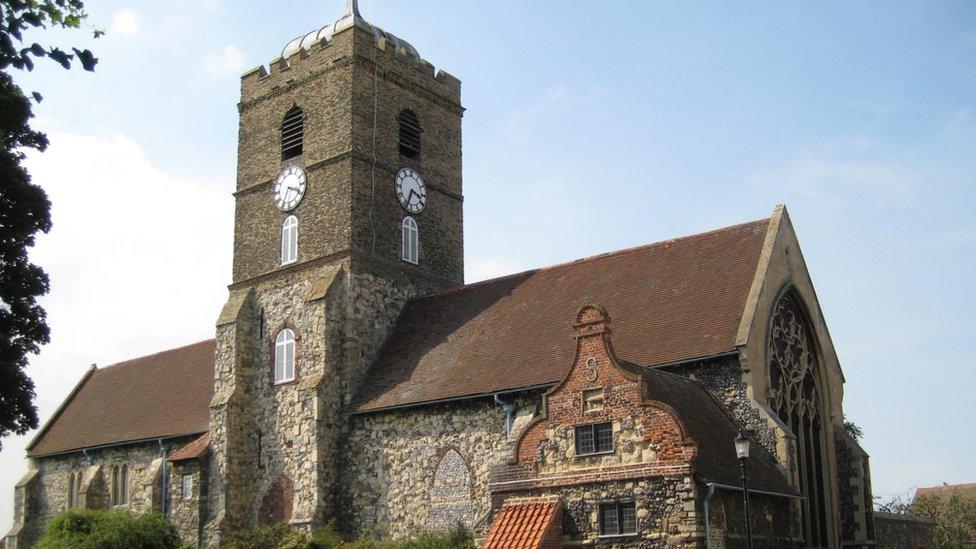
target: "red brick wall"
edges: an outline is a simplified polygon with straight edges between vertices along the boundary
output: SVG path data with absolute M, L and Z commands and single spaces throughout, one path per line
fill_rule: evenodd
M 601 309 L 594 306 L 581 309 L 576 326 L 578 347 L 574 365 L 563 382 L 545 396 L 545 412 L 524 431 L 517 443 L 514 463 L 499 474 L 511 480 L 539 475 L 538 457 L 540 445 L 551 441 L 550 436 L 553 429 L 562 426 L 569 428 L 577 425 L 637 419 L 643 432 L 643 438 L 656 453 L 656 458 L 632 465 L 642 469 L 651 464 L 654 468 L 683 468 L 688 466 L 696 451 L 694 445 L 684 434 L 682 426 L 667 406 L 646 399 L 641 376 L 620 367 L 611 347 L 609 323 Z M 575 473 L 588 476 L 599 475 L 606 467 L 602 457 L 571 457 L 566 460 L 578 460 L 572 467 Z M 584 411 L 583 391 L 601 388 L 603 393 L 603 409 L 598 411 Z M 580 460 L 592 460 L 594 471 L 583 473 Z M 615 452 L 623 450 L 615 445 Z

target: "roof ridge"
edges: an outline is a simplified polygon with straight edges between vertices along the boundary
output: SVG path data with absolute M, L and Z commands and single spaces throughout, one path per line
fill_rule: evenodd
M 144 355 L 131 358 L 100 367 L 95 366 L 98 372 L 117 367 L 129 365 L 133 362 L 158 356 L 163 354 L 181 350 L 211 342 L 215 342 L 216 338 L 211 338 L 184 345 Z
M 554 270 L 560 268 L 589 262 L 604 258 L 621 256 L 655 247 L 680 241 L 685 241 L 710 236 L 714 234 L 764 222 L 769 222 L 770 218 L 766 217 L 697 233 L 657 241 L 649 243 L 620 249 L 544 266 L 538 267 L 472 283 L 453 286 L 439 291 L 413 298 L 409 301 L 419 301 L 427 298 L 438 297 L 471 288 L 485 285 L 516 277 L 538 272 Z

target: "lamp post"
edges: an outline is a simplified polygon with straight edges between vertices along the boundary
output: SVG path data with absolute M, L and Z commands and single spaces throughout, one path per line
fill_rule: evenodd
M 746 470 L 746 462 L 749 457 L 750 441 L 743 431 L 740 431 L 734 441 L 735 445 L 736 454 L 739 460 L 742 480 L 744 510 L 746 531 L 747 547 L 751 549 L 752 545 L 751 523 L 749 497 Z

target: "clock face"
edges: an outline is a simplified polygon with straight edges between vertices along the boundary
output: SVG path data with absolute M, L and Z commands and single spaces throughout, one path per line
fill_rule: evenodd
M 426 186 L 420 174 L 409 168 L 402 168 L 397 174 L 395 181 L 395 190 L 399 201 L 403 208 L 409 212 L 415 214 L 422 212 L 426 206 L 427 198 L 427 193 Z
M 297 166 L 290 166 L 283 169 L 275 181 L 273 188 L 273 193 L 274 201 L 278 208 L 283 211 L 289 211 L 295 208 L 303 198 L 306 188 L 306 175 L 303 169 Z

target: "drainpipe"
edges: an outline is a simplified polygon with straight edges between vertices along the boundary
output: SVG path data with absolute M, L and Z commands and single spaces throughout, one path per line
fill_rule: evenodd
M 718 488 L 734 491 L 742 492 L 744 488 L 735 486 L 718 483 L 709 482 L 705 484 L 710 488 L 704 502 L 705 525 L 706 535 L 706 548 L 711 549 L 712 545 L 711 539 L 710 522 L 710 511 L 709 502 L 717 487 Z M 748 493 L 799 500 L 805 500 L 805 497 L 796 495 L 749 489 Z
M 161 475 L 161 513 L 165 519 L 167 517 L 167 494 L 168 482 L 167 478 L 168 468 L 166 459 L 167 457 L 167 449 L 161 437 L 158 441 L 162 459 L 161 466 L 162 470 Z
M 513 422 L 513 417 L 517 406 L 513 403 L 505 403 L 500 396 L 501 393 L 496 393 L 493 395 L 495 403 L 502 407 L 506 414 L 506 435 L 510 436 Z
M 94 461 L 94 457 L 92 456 L 87 448 L 86 448 L 82 450 L 83 455 L 87 462 L 89 466 L 93 465 Z

